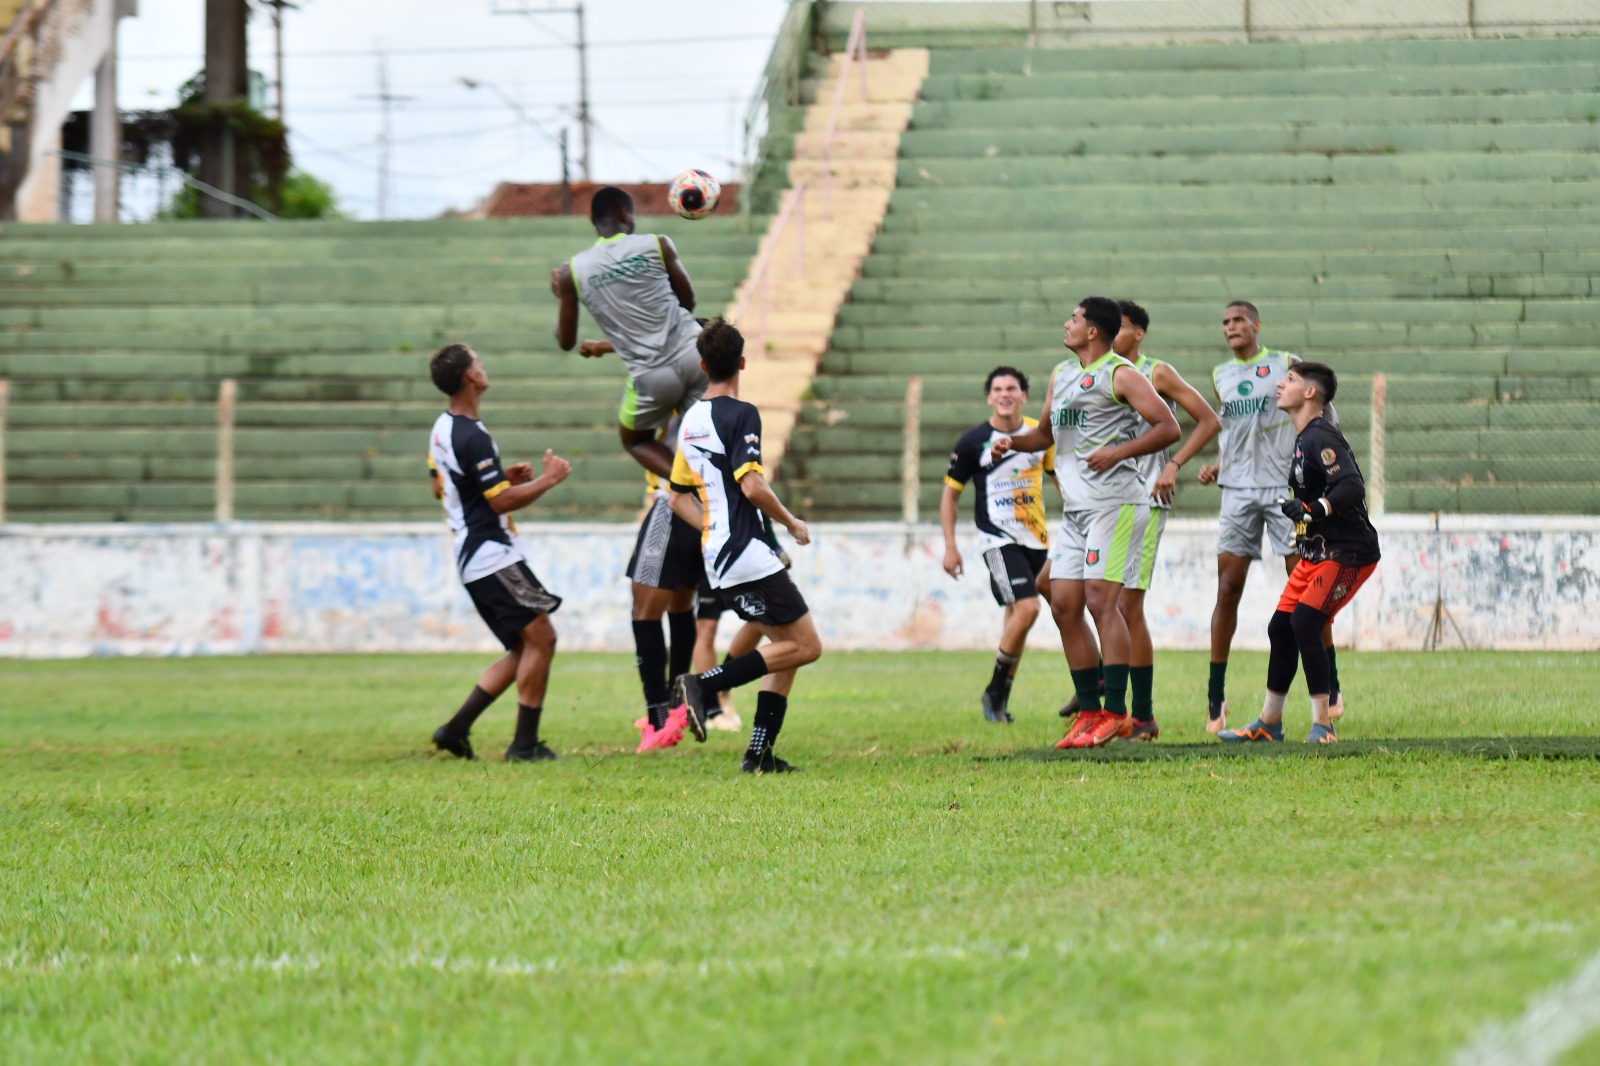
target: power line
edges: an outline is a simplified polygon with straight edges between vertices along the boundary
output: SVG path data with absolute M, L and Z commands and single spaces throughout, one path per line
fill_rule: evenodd
M 609 107 L 673 107 L 697 104 L 742 103 L 743 97 L 729 96 L 676 99 L 646 99 L 623 101 L 595 101 Z M 408 108 L 407 114 L 432 113 L 465 113 L 489 111 L 497 108 L 479 105 L 432 105 Z M 377 112 L 379 107 L 305 107 L 297 108 L 298 114 L 363 114 Z
M 732 34 L 695 36 L 672 38 L 649 38 L 586 43 L 589 49 L 616 49 L 646 47 L 690 45 L 771 40 L 771 34 Z M 441 46 L 393 49 L 388 54 L 392 56 L 416 56 L 515 53 L 542 51 L 569 50 L 571 45 L 535 44 L 529 45 Z M 362 58 L 371 56 L 369 51 L 348 49 L 298 51 L 286 55 L 286 61 L 323 58 Z M 192 53 L 158 55 L 119 55 L 118 62 L 152 62 L 193 61 L 198 57 Z

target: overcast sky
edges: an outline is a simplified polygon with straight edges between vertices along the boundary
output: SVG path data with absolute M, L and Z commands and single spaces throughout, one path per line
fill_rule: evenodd
M 574 179 L 577 174 L 575 18 L 570 13 L 534 17 L 493 13 L 497 8 L 570 6 L 571 0 L 304 0 L 284 21 L 286 109 L 295 164 L 334 185 L 344 208 L 358 218 L 377 218 L 377 164 L 382 115 L 378 100 L 378 47 L 387 51 L 389 92 L 409 98 L 393 105 L 389 217 L 426 217 L 475 204 L 500 180 L 553 181 L 559 178 L 558 149 L 487 88 L 471 91 L 457 79 L 468 77 L 498 85 L 549 132 L 570 125 Z M 787 6 L 786 0 L 705 0 L 689 5 L 653 0 L 585 0 L 591 112 L 596 121 L 591 173 L 599 181 L 660 180 L 692 165 L 731 177 L 741 150 L 740 124 Z M 204 0 L 140 0 L 140 15 L 122 23 L 119 97 L 125 109 L 171 107 L 178 87 L 203 64 Z M 257 11 L 250 25 L 250 66 L 270 80 L 274 70 L 274 41 L 269 14 Z M 87 85 L 78 106 L 93 102 Z

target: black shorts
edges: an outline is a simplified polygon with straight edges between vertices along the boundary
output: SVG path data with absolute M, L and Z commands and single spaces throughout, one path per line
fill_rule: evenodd
M 983 557 L 989 571 L 991 590 L 998 604 L 1007 606 L 1024 599 L 1037 597 L 1036 579 L 1048 560 L 1048 550 L 1027 548 L 1014 544 L 1007 544 L 984 551 Z
M 742 620 L 768 626 L 783 626 L 797 621 L 809 612 L 808 606 L 785 570 L 780 571 L 748 583 L 725 587 L 718 590 L 724 604 Z
M 674 514 L 665 496 L 659 493 L 640 526 L 634 551 L 628 563 L 626 574 L 629 579 L 639 584 L 658 589 L 676 589 L 695 586 L 703 579 L 704 569 L 700 531 Z
M 697 592 L 696 618 L 702 621 L 717 621 L 728 608 L 719 591 L 711 587 L 706 577 L 702 573 Z
M 545 590 L 525 561 L 520 561 L 492 574 L 465 584 L 466 589 L 480 615 L 496 637 L 509 652 L 520 645 L 522 630 L 540 616 L 552 613 L 559 608 L 563 600 Z

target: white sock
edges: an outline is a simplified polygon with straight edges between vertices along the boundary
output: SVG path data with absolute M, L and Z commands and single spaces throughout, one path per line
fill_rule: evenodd
M 1269 690 L 1266 694 L 1260 718 L 1264 723 L 1271 724 L 1281 723 L 1287 694 L 1274 693 Z
M 1330 698 L 1329 694 L 1311 695 L 1312 718 L 1314 723 L 1323 725 L 1331 728 L 1331 720 L 1329 716 L 1329 708 Z

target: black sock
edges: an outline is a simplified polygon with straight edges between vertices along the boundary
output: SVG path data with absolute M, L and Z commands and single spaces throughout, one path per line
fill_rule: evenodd
M 782 727 L 787 707 L 787 697 L 773 692 L 761 691 L 758 696 L 747 754 L 760 756 L 772 748 Z
M 1004 693 L 1009 691 L 1011 683 L 1011 669 L 1018 662 L 1018 657 L 1007 653 L 1002 650 L 997 652 L 995 664 L 991 680 L 988 686 L 988 690 L 995 693 Z
M 1104 709 L 1109 713 L 1121 715 L 1127 714 L 1127 692 L 1129 677 L 1129 667 L 1125 664 L 1106 664 L 1101 667 L 1105 682 Z
M 1096 668 L 1070 671 L 1075 693 L 1078 699 L 1080 712 L 1101 710 L 1100 669 Z
M 667 675 L 669 681 L 690 671 L 692 667 L 693 652 L 697 636 L 695 614 L 693 610 L 679 613 L 668 612 L 667 619 L 670 647 L 670 662 Z
M 497 699 L 497 695 L 491 695 L 479 686 L 475 687 L 446 726 L 450 732 L 460 736 L 466 736 L 475 722 L 488 707 Z
M 632 623 L 633 634 L 636 650 L 636 662 L 647 707 L 653 707 L 667 702 L 669 697 L 667 677 L 668 657 L 666 642 L 660 621 L 636 621 Z
M 1228 663 L 1224 662 L 1211 662 L 1208 685 L 1208 700 L 1213 717 L 1220 712 L 1220 708 L 1225 699 L 1225 679 Z
M 744 655 L 730 660 L 699 675 L 698 679 L 703 693 L 710 694 L 735 688 L 759 679 L 768 673 L 767 665 L 759 650 L 753 650 Z
M 518 749 L 526 749 L 535 746 L 539 740 L 538 735 L 542 706 L 531 706 L 519 704 L 517 724 L 512 747 Z
M 1330 702 L 1337 702 L 1341 689 L 1336 660 L 1335 648 L 1331 645 L 1326 648 L 1330 679 Z
M 1104 662 L 1102 658 L 1097 664 L 1098 684 L 1099 690 L 1103 698 L 1107 690 L 1107 687 Z
M 1153 677 L 1153 665 L 1151 666 L 1129 667 L 1129 681 L 1131 697 L 1131 710 L 1135 719 L 1142 722 L 1153 721 L 1153 704 L 1152 699 Z

